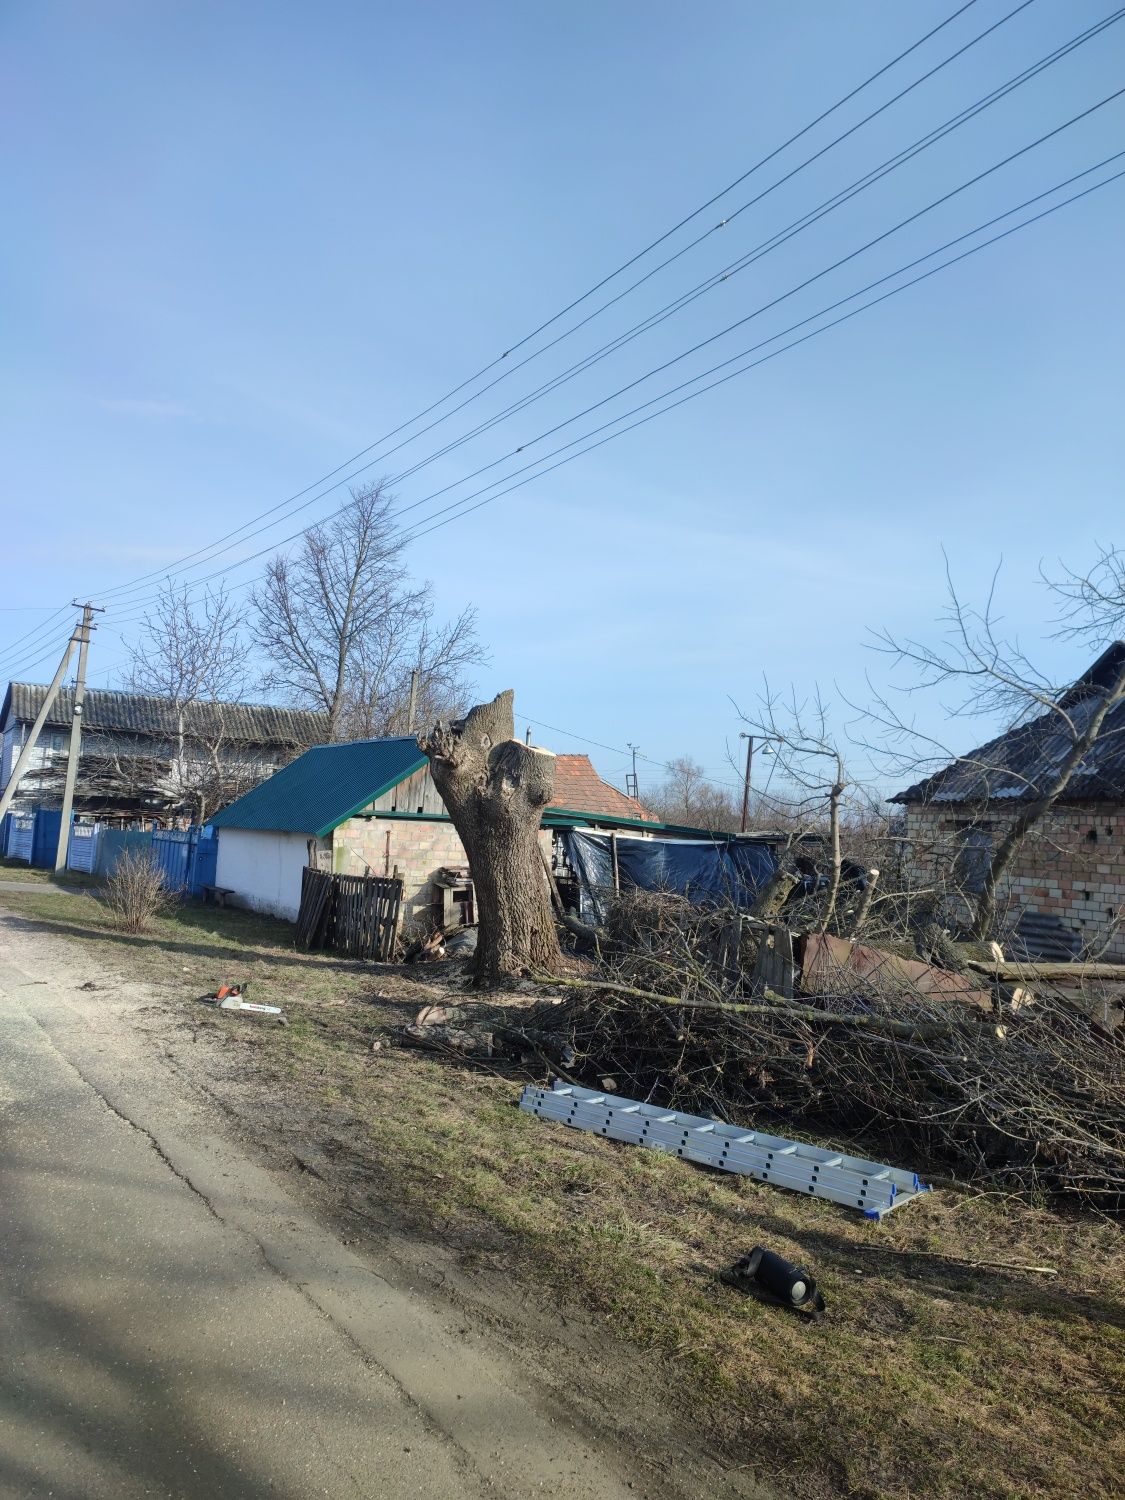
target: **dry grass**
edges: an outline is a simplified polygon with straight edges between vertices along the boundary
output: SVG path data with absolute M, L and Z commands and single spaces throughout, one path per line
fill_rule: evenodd
M 385 1213 L 388 1204 L 418 1231 L 462 1247 L 488 1284 L 532 1288 L 564 1309 L 579 1305 L 608 1329 L 672 1360 L 684 1374 L 684 1397 L 713 1441 L 791 1496 L 1086 1498 L 1115 1494 L 1122 1456 L 1119 1411 L 1125 1371 L 1119 1230 L 1103 1219 L 1068 1219 L 1004 1196 L 938 1192 L 876 1226 L 840 1208 L 543 1123 L 515 1110 L 519 1080 L 391 1046 L 392 1030 L 426 994 L 424 978 L 292 952 L 288 927 L 251 916 L 188 907 L 158 920 L 152 937 L 129 939 L 108 929 L 104 907 L 86 897 L 4 895 L 4 904 L 64 937 L 80 940 L 94 967 L 167 986 L 170 1005 L 184 1003 L 221 980 L 249 979 L 258 999 L 286 1005 L 289 1028 L 240 1026 L 241 1053 L 314 1123 L 329 1118 L 350 1131 L 364 1170 L 347 1182 L 348 1163 L 338 1158 L 340 1196 Z M 811 1268 L 826 1294 L 828 1319 L 816 1326 L 724 1287 L 718 1272 L 758 1241 Z M 985 1260 L 1056 1266 L 1058 1277 L 965 1264 Z

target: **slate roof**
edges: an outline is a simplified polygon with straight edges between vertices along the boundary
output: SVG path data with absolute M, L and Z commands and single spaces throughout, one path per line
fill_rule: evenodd
M 186 716 L 190 731 L 208 736 L 218 731 L 232 744 L 301 746 L 323 740 L 327 727 L 326 714 L 267 705 L 203 703 L 192 705 Z M 176 734 L 176 714 L 171 700 L 128 692 L 87 689 L 83 707 L 83 725 L 89 729 L 171 738 Z M 45 685 L 10 682 L 0 714 L 0 727 L 17 720 L 31 723 L 39 711 L 48 690 Z M 59 691 L 46 722 L 48 727 L 69 728 L 73 707 L 73 689 L 65 688 Z
M 970 752 L 928 778 L 888 799 L 896 803 L 980 803 L 1002 799 L 1005 803 L 1031 799 L 1050 789 L 1052 774 L 1071 747 L 1071 737 L 1058 713 L 1050 711 L 1034 720 L 1018 726 Z M 1110 709 L 1087 756 L 1075 772 L 1061 801 L 1125 801 L 1125 700 Z M 1058 701 L 1080 734 L 1125 664 L 1125 641 L 1111 645 Z
M 320 838 L 427 763 L 413 736 L 316 746 L 242 796 L 212 819 L 213 827 L 296 832 Z
M 599 777 L 589 757 L 583 754 L 561 754 L 556 757 L 555 778 L 555 791 L 551 807 L 590 814 L 655 822 L 656 818 L 638 801 L 617 790 Z

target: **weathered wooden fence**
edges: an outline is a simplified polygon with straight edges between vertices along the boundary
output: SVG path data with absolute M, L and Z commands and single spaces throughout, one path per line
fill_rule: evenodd
M 303 870 L 301 903 L 297 923 L 296 940 L 298 945 L 310 949 L 323 948 L 353 957 L 386 960 L 392 959 L 402 899 L 403 881 L 396 877 L 335 875 L 310 868 Z

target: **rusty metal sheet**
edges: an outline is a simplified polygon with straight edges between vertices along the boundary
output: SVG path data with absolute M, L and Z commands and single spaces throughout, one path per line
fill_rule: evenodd
M 937 968 L 922 961 L 904 958 L 888 951 L 852 942 L 823 932 L 806 936 L 802 960 L 802 987 L 807 994 L 829 994 L 859 986 L 881 994 L 923 996 L 934 1000 L 966 1003 L 988 1010 L 993 1009 L 990 991 L 976 988 L 973 977 Z

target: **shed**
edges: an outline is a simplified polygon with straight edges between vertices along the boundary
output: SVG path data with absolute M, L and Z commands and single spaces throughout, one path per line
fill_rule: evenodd
M 411 736 L 320 746 L 310 750 L 230 805 L 212 820 L 218 839 L 216 884 L 232 891 L 241 904 L 294 921 L 300 908 L 302 873 L 307 864 L 339 874 L 399 875 L 403 881 L 403 912 L 406 920 L 429 920 L 439 887 L 456 883 L 451 872 L 468 873 L 467 856 L 429 772 L 428 761 Z M 660 826 L 643 805 L 602 781 L 585 755 L 556 757 L 560 805 L 545 811 L 542 836 L 546 853 L 554 849 L 556 830 L 576 827 L 618 829 L 649 838 Z
M 345 868 L 343 839 L 335 840 L 336 831 L 357 814 L 372 811 L 377 804 L 392 812 L 411 805 L 420 816 L 426 807 L 426 788 L 418 786 L 418 773 L 426 770 L 427 760 L 412 737 L 398 737 L 313 747 L 240 798 L 211 820 L 218 837 L 216 884 L 233 891 L 242 905 L 295 921 L 300 905 L 302 870 L 309 864 L 340 872 Z

